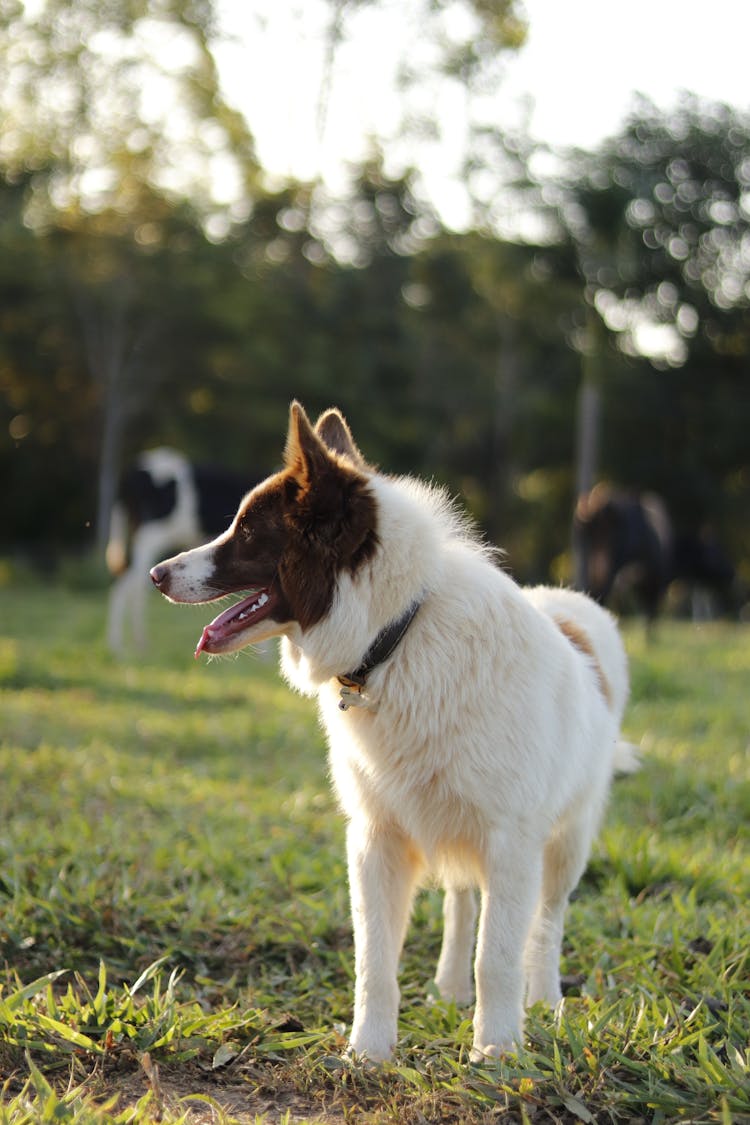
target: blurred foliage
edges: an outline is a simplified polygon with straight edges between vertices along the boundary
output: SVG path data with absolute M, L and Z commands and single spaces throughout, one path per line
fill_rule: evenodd
M 243 117 L 223 100 L 212 48 L 217 22 L 212 0 L 74 0 L 42 0 L 34 4 L 5 3 L 0 11 L 0 107 L 3 120 L 0 159 L 10 173 L 29 168 L 36 173 L 26 219 L 36 224 L 59 222 L 61 212 L 109 213 L 126 219 L 147 204 L 141 197 L 147 183 L 173 198 L 189 187 L 192 199 L 209 215 L 213 190 L 219 169 L 251 191 L 258 172 L 252 138 Z
M 0 548 L 52 560 L 64 549 L 88 547 L 105 527 L 119 469 L 142 447 L 170 442 L 200 459 L 263 473 L 279 462 L 289 398 L 298 396 L 312 413 L 336 402 L 347 414 L 367 455 L 387 470 L 432 476 L 463 495 L 492 538 L 508 549 L 510 567 L 526 581 L 565 577 L 573 502 L 576 402 L 592 313 L 601 325 L 595 358 L 603 405 L 601 474 L 625 486 L 661 491 L 683 526 L 713 522 L 738 564 L 750 558 L 748 429 L 750 123 L 743 113 L 686 99 L 671 116 L 641 103 L 621 134 L 591 153 L 558 154 L 552 164 L 526 138 L 487 133 L 476 139 L 469 187 L 480 170 L 497 184 L 490 204 L 476 199 L 476 230 L 451 234 L 415 192 L 413 175 L 390 176 L 379 153 L 356 169 L 348 199 L 330 199 L 319 185 L 265 186 L 246 126 L 221 99 L 211 53 L 213 6 L 111 0 L 105 6 L 47 0 L 37 21 L 21 5 L 6 4 L 1 41 L 0 104 L 13 111 L 0 144 L 0 477 L 3 500 Z M 216 154 L 232 157 L 243 185 L 244 206 L 217 204 L 208 182 Z M 161 72 L 166 114 L 177 97 L 184 127 L 172 134 L 158 115 L 145 121 L 138 86 Z M 185 56 L 181 66 L 148 52 L 135 60 L 155 21 L 172 26 Z M 513 4 L 473 4 L 476 21 L 515 19 Z M 195 140 L 196 148 L 184 167 L 192 190 L 179 190 L 172 173 Z M 25 117 L 20 94 L 35 88 L 39 96 Z M 513 35 L 500 27 L 495 48 L 513 46 Z
M 617 364 L 607 373 L 604 425 L 612 468 L 631 485 L 647 489 L 657 481 L 680 522 L 718 521 L 737 530 L 734 549 L 746 559 L 750 553 L 747 524 L 750 496 L 748 425 L 750 412 L 750 115 L 720 105 L 704 104 L 688 94 L 668 116 L 643 100 L 621 135 L 576 162 L 567 184 L 563 212 L 578 249 L 580 273 L 587 293 L 623 355 L 632 357 L 641 378 L 633 379 L 633 364 Z M 640 357 L 651 353 L 648 368 Z M 626 477 L 621 467 L 632 461 Z

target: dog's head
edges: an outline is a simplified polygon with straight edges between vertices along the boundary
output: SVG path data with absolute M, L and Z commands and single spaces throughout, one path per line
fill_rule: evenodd
M 313 429 L 302 407 L 296 401 L 291 407 L 283 469 L 256 487 L 244 498 L 229 529 L 211 542 L 155 565 L 150 573 L 155 586 L 172 602 L 203 603 L 239 593 L 246 595 L 206 626 L 195 653 L 227 653 L 281 633 L 294 621 L 305 631 L 323 618 L 332 605 L 338 576 L 345 571 L 353 573 L 371 557 L 377 545 L 376 506 L 368 486 L 369 469 L 354 442 L 346 422 L 337 410 L 326 411 Z

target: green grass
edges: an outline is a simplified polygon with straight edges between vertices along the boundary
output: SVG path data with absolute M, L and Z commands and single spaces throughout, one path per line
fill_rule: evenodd
M 287 691 L 270 662 L 251 655 L 206 665 L 190 658 L 206 611 L 170 607 L 155 598 L 151 607 L 153 645 L 145 657 L 117 663 L 103 649 L 103 594 L 27 584 L 0 588 L 0 1122 L 221 1121 L 495 1122 L 748 1122 L 750 1013 L 748 812 L 750 631 L 745 627 L 666 624 L 648 649 L 637 627 L 628 632 L 634 689 L 625 734 L 644 748 L 643 771 L 616 784 L 606 822 L 569 914 L 564 959 L 569 994 L 556 1014 L 538 1007 L 528 1017 L 526 1046 L 519 1056 L 488 1067 L 469 1066 L 470 1012 L 425 999 L 440 940 L 440 898 L 431 890 L 420 896 L 404 956 L 399 1050 L 394 1065 L 376 1070 L 345 1064 L 340 1057 L 351 1012 L 352 960 L 341 820 L 328 790 L 324 747 L 312 705 Z

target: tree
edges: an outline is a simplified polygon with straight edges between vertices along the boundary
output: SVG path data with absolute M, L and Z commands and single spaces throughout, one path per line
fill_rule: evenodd
M 428 96 L 422 100 L 432 108 L 421 114 L 421 132 L 440 129 L 432 99 L 436 82 L 447 79 L 460 85 L 467 96 L 490 85 L 496 77 L 500 61 L 505 53 L 519 49 L 525 40 L 527 28 L 520 3 L 516 0 L 421 0 L 407 9 L 400 4 L 396 11 L 397 26 L 401 28 L 399 39 L 394 45 L 398 60 L 397 78 L 403 93 L 421 86 Z M 325 58 L 318 110 L 320 132 L 324 127 L 337 52 L 348 36 L 356 34 L 357 19 L 365 12 L 380 8 L 383 16 L 393 15 L 386 0 L 328 0 L 330 14 L 325 35 Z M 418 40 L 419 51 L 413 50 Z
M 736 553 L 748 552 L 746 520 L 731 520 L 748 501 L 748 450 L 746 435 L 750 412 L 747 359 L 750 342 L 750 212 L 750 116 L 725 106 L 705 103 L 687 94 L 673 112 L 663 112 L 642 101 L 621 134 L 590 155 L 578 154 L 565 186 L 559 212 L 576 246 L 591 313 L 615 345 L 600 344 L 598 362 L 609 369 L 602 372 L 606 437 L 605 471 L 622 482 L 639 487 L 661 487 L 681 522 L 698 526 L 706 520 L 722 521 L 726 530 L 745 528 L 741 536 L 732 531 Z
M 31 7 L 15 0 L 3 0 L 0 25 L 0 109 L 4 122 L 0 164 L 11 173 L 24 169 L 36 172 L 34 204 L 30 216 L 38 223 L 61 211 L 96 213 L 107 210 L 126 216 L 140 209 L 142 184 L 173 196 L 188 196 L 206 218 L 220 206 L 215 196 L 217 164 L 224 175 L 233 168 L 238 193 L 252 188 L 258 173 L 252 140 L 244 120 L 222 98 L 211 45 L 216 23 L 212 0 L 106 0 L 45 0 Z
M 100 404 L 99 497 L 96 520 L 98 545 L 105 539 L 125 428 L 154 384 L 149 346 L 160 327 L 159 303 L 149 285 L 163 256 L 162 240 L 172 201 L 190 196 L 190 207 L 213 235 L 228 230 L 227 200 L 217 196 L 217 173 L 234 169 L 235 196 L 252 190 L 259 172 L 246 122 L 223 101 L 211 45 L 216 26 L 212 0 L 109 0 L 104 4 L 90 0 L 47 0 L 32 7 L 4 0 L 0 28 L 0 111 L 4 120 L 0 165 L 11 180 L 22 176 L 26 185 L 24 222 L 39 231 L 54 230 L 69 252 L 56 258 L 58 280 L 73 309 L 92 386 Z

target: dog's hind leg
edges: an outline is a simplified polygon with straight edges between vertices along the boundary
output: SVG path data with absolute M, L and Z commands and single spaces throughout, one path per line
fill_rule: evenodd
M 509 831 L 495 832 L 484 858 L 480 881 L 482 896 L 475 964 L 476 1003 L 471 1061 L 479 1062 L 487 1058 L 498 1057 L 520 1044 L 523 1020 L 523 950 L 541 885 L 542 861 L 542 844 L 534 838 L 519 831 L 514 825 Z
M 538 1001 L 543 1001 L 554 1007 L 561 997 L 559 969 L 565 914 L 570 894 L 575 887 L 586 865 L 593 831 L 589 818 L 585 817 L 579 821 L 572 820 L 557 829 L 545 846 L 543 862 L 542 891 L 525 949 L 524 960 L 527 987 L 525 1004 L 529 1006 Z
M 443 907 L 444 928 L 442 945 L 435 978 L 435 983 L 443 999 L 453 1000 L 458 1004 L 469 1004 L 473 997 L 472 968 L 477 910 L 474 889 L 449 887 L 445 891 Z
M 370 1061 L 382 1061 L 390 1057 L 396 1041 L 399 995 L 397 976 L 398 964 L 422 856 L 394 826 L 350 825 L 346 836 L 355 951 L 355 989 L 354 1016 L 349 1047 L 354 1054 L 366 1056 Z

